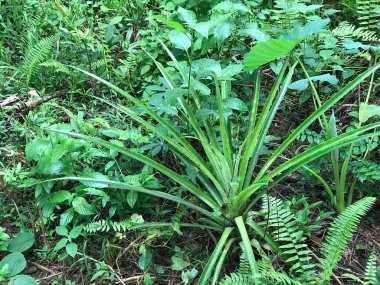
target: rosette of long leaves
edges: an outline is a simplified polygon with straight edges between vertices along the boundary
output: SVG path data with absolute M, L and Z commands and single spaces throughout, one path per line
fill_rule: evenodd
M 290 134 L 266 160 L 259 168 L 258 162 L 266 137 L 291 81 L 297 62 L 293 64 L 291 56 L 286 59 L 279 74 L 274 81 L 263 108 L 259 108 L 260 88 L 260 72 L 256 71 L 254 78 L 255 89 L 249 114 L 249 120 L 244 138 L 239 145 L 233 144 L 229 118 L 225 113 L 223 101 L 231 96 L 227 80 L 222 80 L 214 73 L 214 94 L 218 109 L 218 118 L 216 123 L 209 120 L 200 121 L 194 113 L 201 108 L 201 102 L 196 90 L 192 87 L 189 75 L 166 46 L 160 41 L 173 63 L 182 81 L 181 85 L 188 89 L 187 95 L 177 96 L 182 113 L 182 117 L 190 127 L 192 140 L 177 131 L 166 119 L 155 112 L 142 101 L 108 81 L 84 70 L 74 67 L 73 68 L 104 84 L 122 96 L 145 113 L 144 118 L 129 107 L 115 104 L 104 99 L 97 98 L 101 101 L 112 106 L 119 112 L 126 115 L 137 123 L 165 141 L 181 163 L 196 170 L 196 182 L 192 181 L 166 166 L 136 151 L 97 137 L 57 130 L 51 130 L 85 140 L 113 150 L 138 161 L 160 172 L 174 183 L 178 184 L 194 198 L 190 200 L 176 196 L 163 191 L 134 186 L 121 182 L 80 177 L 65 177 L 58 180 L 70 179 L 80 181 L 102 183 L 111 188 L 118 188 L 145 193 L 181 204 L 201 214 L 198 224 L 179 224 L 183 226 L 209 228 L 221 232 L 219 240 L 197 284 L 206 284 L 213 273 L 212 284 L 216 283 L 225 258 L 230 248 L 238 241 L 247 259 L 254 277 L 258 273 L 256 262 L 245 220 L 245 216 L 251 207 L 262 195 L 264 189 L 268 190 L 292 173 L 312 161 L 338 148 L 380 133 L 371 131 L 380 126 L 380 123 L 369 124 L 330 139 L 299 154 L 284 161 L 280 158 L 288 149 L 294 140 L 307 128 L 340 100 L 380 67 L 380 64 L 375 65 L 361 74 L 322 104 Z M 275 250 L 280 250 L 275 240 L 258 225 L 250 221 L 249 226 Z M 170 89 L 179 88 L 175 81 L 162 65 L 153 59 Z M 195 137 L 198 142 L 198 149 L 191 142 Z M 170 223 L 160 223 L 156 226 L 170 226 Z M 152 224 L 146 223 L 138 226 L 152 226 Z M 203 150 L 199 152 L 199 145 Z

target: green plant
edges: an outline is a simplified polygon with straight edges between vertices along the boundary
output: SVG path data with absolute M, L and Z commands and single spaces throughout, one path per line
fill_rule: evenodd
M 341 164 L 340 149 L 338 148 L 332 151 L 330 156 L 332 165 L 335 185 L 334 184 L 335 191 L 333 191 L 326 180 L 311 169 L 306 167 L 306 169 L 320 181 L 324 187 L 329 197 L 332 204 L 333 204 L 337 211 L 341 212 L 352 203 L 355 181 L 353 181 L 349 189 L 346 192 L 347 180 L 347 176 L 349 169 L 349 164 L 352 158 L 355 144 L 350 144 L 349 149 L 342 163 Z M 369 104 L 369 99 L 373 89 L 374 74 L 372 74 L 369 85 L 366 97 L 365 102 L 360 104 L 357 128 L 359 128 L 371 118 L 378 116 L 380 108 L 379 106 Z M 337 121 L 333 112 L 328 120 L 323 113 L 319 122 L 321 126 L 328 138 L 333 139 L 338 136 Z M 315 87 L 303 64 L 300 62 L 302 68 L 309 82 L 313 95 L 313 100 L 315 108 L 322 106 L 321 100 Z M 348 193 L 347 197 L 345 193 Z
M 378 27 L 378 20 L 379 14 L 378 9 L 380 8 L 380 4 L 378 0 L 356 0 L 356 5 L 358 17 L 359 24 L 364 27 L 371 30 L 376 30 Z
M 26 267 L 26 261 L 24 255 L 21 253 L 32 247 L 34 243 L 34 235 L 29 232 L 19 233 L 15 235 L 13 239 L 8 241 L 9 237 L 3 232 L 1 235 L 2 241 L 0 251 L 7 251 L 10 253 L 0 260 L 0 282 L 8 281 L 8 285 L 16 284 L 31 285 L 38 285 L 39 283 L 33 278 L 27 275 L 20 274 Z
M 216 267 L 214 275 L 217 277 L 226 254 L 222 254 L 223 248 L 227 252 L 239 234 L 242 241 L 240 245 L 247 258 L 254 277 L 258 273 L 256 261 L 249 240 L 249 236 L 243 217 L 261 196 L 262 190 L 271 188 L 291 173 L 315 159 L 340 147 L 371 136 L 378 133 L 364 133 L 379 126 L 380 123 L 374 123 L 330 139 L 319 145 L 311 148 L 269 170 L 272 165 L 297 137 L 309 126 L 368 76 L 379 68 L 380 64 L 376 64 L 339 91 L 323 104 L 298 127 L 285 140 L 270 156 L 258 172 L 253 176 L 264 141 L 280 103 L 285 95 L 296 65 L 292 65 L 288 70 L 290 56 L 284 63 L 281 71 L 274 83 L 263 109 L 259 112 L 258 103 L 260 96 L 260 72 L 255 73 L 255 91 L 245 137 L 242 143 L 237 146 L 232 143 L 231 123 L 224 107 L 225 100 L 231 98 L 227 81 L 220 78 L 217 65 L 205 70 L 214 80 L 215 100 L 217 104 L 218 119 L 214 128 L 208 118 L 203 123 L 198 120 L 192 108 L 198 109 L 202 107 L 197 93 L 193 88 L 188 76 L 169 49 L 163 44 L 188 91 L 188 98 L 178 94 L 177 98 L 192 136 L 196 138 L 206 157 L 201 156 L 195 148 L 164 119 L 155 113 L 141 101 L 109 82 L 81 69 L 75 68 L 103 83 L 126 98 L 132 103 L 143 110 L 150 119 L 146 121 L 130 108 L 114 104 L 103 99 L 99 100 L 112 106 L 166 141 L 172 150 L 182 161 L 185 165 L 194 167 L 197 171 L 197 183 L 192 182 L 169 168 L 133 150 L 99 138 L 61 130 L 53 130 L 62 135 L 67 135 L 103 146 L 139 161 L 157 170 L 179 184 L 201 202 L 200 204 L 164 192 L 131 185 L 126 183 L 108 180 L 82 177 L 65 177 L 51 180 L 76 180 L 82 183 L 98 183 L 110 188 L 120 188 L 149 194 L 158 197 L 174 201 L 202 214 L 205 218 L 200 219 L 203 225 L 189 224 L 179 224 L 180 226 L 201 227 L 215 229 L 223 233 L 199 280 L 199 284 L 205 284 Z M 247 59 L 246 69 L 259 66 L 289 52 L 291 48 L 281 49 L 281 45 L 294 45 L 298 42 L 272 41 L 261 44 L 266 47 L 273 45 L 276 51 L 275 56 L 260 48 L 260 43 L 255 46 Z M 279 250 L 272 236 L 266 235 L 261 227 L 251 223 L 254 231 L 264 238 L 275 250 Z M 161 64 L 155 61 L 169 87 L 174 90 L 177 85 L 171 76 Z M 151 122 L 156 122 L 166 129 L 164 132 Z M 142 228 L 148 224 L 141 224 Z
M 349 243 L 361 219 L 374 203 L 375 199 L 370 197 L 364 198 L 351 205 L 338 215 L 334 221 L 328 229 L 327 234 L 322 245 L 321 257 L 314 257 L 305 243 L 305 234 L 299 229 L 294 215 L 286 202 L 276 198 L 268 196 L 264 196 L 263 200 L 262 213 L 263 217 L 269 217 L 266 222 L 268 231 L 272 234 L 278 243 L 280 251 L 280 255 L 290 267 L 287 274 L 276 272 L 270 262 L 264 257 L 257 264 L 263 263 L 270 266 L 263 266 L 259 267 L 259 276 L 265 277 L 270 276 L 274 279 L 268 284 L 325 284 L 330 281 L 332 274 Z M 255 284 L 251 273 L 246 270 L 245 259 L 241 259 L 240 264 L 240 268 L 234 273 L 224 278 L 220 284 Z M 366 279 L 368 283 L 362 284 L 374 284 L 376 273 L 376 258 L 374 252 L 370 257 L 366 269 Z M 361 280 L 354 275 L 349 274 L 347 277 L 357 280 Z M 248 218 L 247 224 L 254 220 L 254 214 Z

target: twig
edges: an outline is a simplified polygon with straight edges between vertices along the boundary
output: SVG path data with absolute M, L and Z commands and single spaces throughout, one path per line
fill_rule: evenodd
M 118 279 L 120 284 L 126 285 L 121 278 L 111 266 L 105 263 L 104 263 L 108 268 L 110 271 L 114 273 L 116 278 Z M 77 252 L 77 255 L 79 255 L 83 257 L 87 258 L 92 261 L 96 263 L 100 263 L 100 261 L 94 258 L 87 255 L 85 255 L 79 252 Z
M 136 243 L 143 237 L 141 236 L 140 236 L 132 242 L 125 248 L 119 253 L 115 261 L 119 274 L 120 274 L 120 270 L 118 262 L 122 255 L 126 252 L 132 247 L 138 244 Z M 155 234 L 148 236 L 143 243 L 145 243 L 151 239 L 152 239 L 158 235 L 158 233 L 155 233 Z
M 58 272 L 60 273 L 57 273 L 47 276 L 40 278 L 37 280 L 38 282 L 43 280 L 50 279 L 54 277 L 58 276 L 62 274 L 62 272 Z
M 41 270 L 42 270 L 49 273 L 53 275 L 54 275 L 58 274 L 54 271 L 50 269 L 45 267 L 42 265 L 32 261 L 30 261 L 30 263 Z

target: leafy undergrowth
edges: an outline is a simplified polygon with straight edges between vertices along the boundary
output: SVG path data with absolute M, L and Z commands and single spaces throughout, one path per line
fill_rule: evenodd
M 0 1 L 0 284 L 18 285 L 141 284 L 245 284 L 355 284 L 380 285 L 380 210 L 378 201 L 380 185 L 379 6 L 378 1 L 342 1 L 325 3 L 306 0 L 278 1 L 181 1 L 159 0 L 32 1 Z

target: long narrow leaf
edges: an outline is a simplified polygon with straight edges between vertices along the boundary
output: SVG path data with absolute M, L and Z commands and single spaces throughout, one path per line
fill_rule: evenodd
M 319 108 L 315 111 L 295 129 L 281 145 L 276 149 L 272 155 L 263 166 L 256 179 L 260 179 L 265 173 L 272 164 L 302 132 L 321 116 L 329 109 L 350 92 L 355 88 L 370 75 L 380 68 L 380 62 L 365 71 L 341 89 L 334 95 L 329 99 Z
M 203 272 L 199 279 L 197 284 L 200 285 L 206 285 L 208 282 L 213 270 L 216 263 L 221 253 L 223 248 L 225 245 L 228 238 L 233 230 L 233 228 L 231 227 L 227 227 L 224 231 L 217 244 L 216 247 L 213 252 L 209 259 Z
M 52 131 L 68 135 L 74 137 L 83 139 L 90 142 L 96 143 L 103 146 L 121 153 L 127 156 L 137 160 L 159 171 L 165 175 L 169 177 L 181 185 L 205 203 L 212 208 L 218 207 L 215 201 L 206 193 L 191 182 L 175 172 L 151 159 L 139 153 L 121 146 L 104 140 L 99 138 L 93 137 L 88 136 L 80 134 L 58 130 L 50 129 Z

